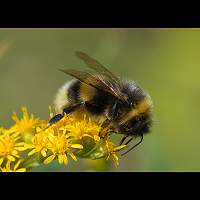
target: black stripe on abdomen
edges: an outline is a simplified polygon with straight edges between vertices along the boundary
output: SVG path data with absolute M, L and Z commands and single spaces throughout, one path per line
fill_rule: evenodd
M 80 98 L 79 93 L 80 95 L 80 90 L 81 82 L 78 80 L 74 80 L 76 81 L 72 82 L 68 90 L 68 96 L 69 100 L 71 103 L 75 103 L 80 102 Z
M 93 99 L 87 102 L 85 102 L 86 109 L 91 113 L 97 115 L 103 114 L 105 110 L 108 106 L 108 103 L 109 105 L 110 101 L 113 101 L 113 97 L 110 97 L 112 96 L 108 94 L 99 90 L 97 90 L 95 96 L 92 98 Z

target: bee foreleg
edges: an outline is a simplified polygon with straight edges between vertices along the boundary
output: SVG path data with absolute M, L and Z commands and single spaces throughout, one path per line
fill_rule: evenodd
M 140 141 L 137 143 L 135 145 L 125 152 L 120 155 L 122 156 L 126 154 L 136 147 L 137 146 L 143 141 L 143 135 L 142 133 Z M 126 145 L 133 140 L 134 137 L 132 137 L 132 138 L 128 140 L 125 144 Z
M 119 146 L 123 144 L 123 143 L 126 139 L 128 136 L 127 134 L 126 136 L 124 136 L 121 140 L 119 144 Z

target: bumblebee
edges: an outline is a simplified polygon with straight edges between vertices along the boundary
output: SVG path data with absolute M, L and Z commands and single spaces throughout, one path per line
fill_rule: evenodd
M 150 96 L 133 81 L 129 80 L 123 80 L 116 76 L 100 63 L 83 52 L 77 51 L 75 53 L 77 57 L 84 61 L 90 69 L 90 71 L 83 71 L 72 69 L 61 69 L 61 71 L 75 78 L 72 80 L 64 84 L 59 90 L 55 99 L 55 109 L 58 114 L 53 117 L 49 122 L 50 125 L 60 120 L 64 115 L 64 113 L 68 114 L 78 110 L 81 108 L 85 111 L 91 114 L 91 116 L 95 116 L 103 119 L 103 127 L 109 127 L 116 133 L 124 134 L 124 136 L 121 140 L 120 145 L 124 144 L 127 145 L 134 138 L 140 136 L 140 141 L 123 154 L 124 155 L 141 143 L 143 139 L 143 134 L 149 133 L 152 122 L 152 101 Z M 125 140 L 129 137 L 131 138 L 125 143 Z

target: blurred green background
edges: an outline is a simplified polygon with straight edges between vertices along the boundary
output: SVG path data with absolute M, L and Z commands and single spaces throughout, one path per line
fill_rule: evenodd
M 0 29 L 0 126 L 9 126 L 13 123 L 11 116 L 13 110 L 21 114 L 21 106 L 26 105 L 29 111 L 43 119 L 48 119 L 48 106 L 52 104 L 56 91 L 65 81 L 70 80 L 70 78 L 56 69 L 68 67 L 82 68 L 86 67 L 82 62 L 74 56 L 74 51 L 80 50 L 85 52 L 110 68 L 116 74 L 122 77 L 132 79 L 141 85 L 152 97 L 154 104 L 154 125 L 150 134 L 146 135 L 142 144 L 136 149 L 120 159 L 120 165 L 117 169 L 110 163 L 105 164 L 105 161 L 93 161 L 82 160 L 78 163 L 71 161 L 67 167 L 63 167 L 54 163 L 48 166 L 40 166 L 33 171 L 96 171 L 100 170 L 113 171 L 200 171 L 200 131 L 199 131 L 200 119 L 200 29 Z

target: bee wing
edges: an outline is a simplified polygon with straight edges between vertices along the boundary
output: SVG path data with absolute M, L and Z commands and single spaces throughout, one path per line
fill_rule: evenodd
M 88 66 L 88 67 L 105 76 L 112 80 L 112 81 L 117 82 L 119 81 L 119 78 L 117 77 L 110 71 L 104 66 L 96 60 L 85 53 L 80 51 L 76 51 L 75 53 L 77 57 L 84 61 Z
M 92 72 L 88 72 L 71 69 L 60 69 L 60 71 L 61 71 L 76 78 L 82 82 L 95 88 L 106 92 L 109 93 L 118 99 L 122 101 L 124 101 L 125 100 L 119 89 L 113 82 L 109 80 L 105 80 L 105 78 L 100 74 L 92 74 Z

